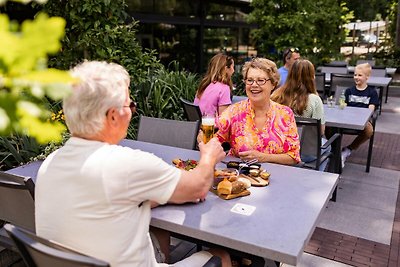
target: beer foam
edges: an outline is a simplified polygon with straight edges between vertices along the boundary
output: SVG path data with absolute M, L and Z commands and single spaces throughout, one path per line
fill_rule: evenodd
M 213 126 L 215 123 L 215 118 L 213 117 L 204 117 L 206 118 L 202 118 L 202 125 L 206 125 Z

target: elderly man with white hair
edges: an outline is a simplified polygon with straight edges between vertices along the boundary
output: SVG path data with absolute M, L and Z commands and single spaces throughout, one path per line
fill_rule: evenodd
M 36 214 L 36 229 L 39 236 L 61 243 L 81 252 L 108 262 L 113 266 L 169 266 L 157 263 L 149 232 L 151 203 L 163 204 L 169 202 L 182 203 L 204 198 L 212 183 L 215 164 L 224 157 L 223 149 L 216 138 L 205 144 L 199 143 L 201 157 L 197 167 L 191 172 L 175 168 L 152 154 L 117 145 L 125 137 L 132 115 L 135 111 L 135 103 L 129 98 L 129 87 L 130 79 L 126 70 L 118 64 L 94 61 L 87 61 L 73 68 L 72 74 L 78 81 L 73 87 L 71 95 L 64 99 L 63 106 L 66 123 L 72 136 L 63 147 L 51 154 L 43 163 L 38 173 L 35 196 Z M 230 266 L 230 256 L 225 252 L 218 249 L 198 252 L 178 263 L 174 266 L 201 266 L 214 255 L 221 257 L 224 266 Z

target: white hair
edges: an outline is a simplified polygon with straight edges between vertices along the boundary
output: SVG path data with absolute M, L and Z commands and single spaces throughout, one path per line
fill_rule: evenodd
M 122 107 L 126 99 L 126 88 L 129 87 L 130 80 L 128 72 L 120 65 L 113 63 L 94 61 L 86 61 L 74 67 L 71 71 L 71 75 L 79 80 L 73 85 L 72 92 L 68 97 L 64 98 L 63 103 L 63 107 L 66 123 L 72 135 L 73 134 L 83 136 L 91 136 L 103 130 L 106 113 L 111 107 Z

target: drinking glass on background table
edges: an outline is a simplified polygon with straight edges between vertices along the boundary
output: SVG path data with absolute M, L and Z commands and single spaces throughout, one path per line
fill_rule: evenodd
M 335 105 L 335 98 L 334 100 L 333 96 L 331 96 L 327 98 L 327 103 L 328 107 L 334 107 Z
M 201 127 L 203 134 L 203 142 L 206 143 L 213 138 L 214 134 L 215 118 L 215 116 L 214 115 L 206 114 L 202 116 L 202 122 Z

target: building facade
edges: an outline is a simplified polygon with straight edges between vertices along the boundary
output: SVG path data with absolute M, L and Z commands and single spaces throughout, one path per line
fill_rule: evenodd
M 140 23 L 137 37 L 143 48 L 154 49 L 158 51 L 160 61 L 166 65 L 174 60 L 178 61 L 181 67 L 196 72 L 204 72 L 207 67 L 207 63 L 212 56 L 219 52 L 224 52 L 234 57 L 236 62 L 240 64 L 258 53 L 251 38 L 251 30 L 255 25 L 248 24 L 245 19 L 251 10 L 250 1 L 236 0 L 128 0 L 128 14 Z

